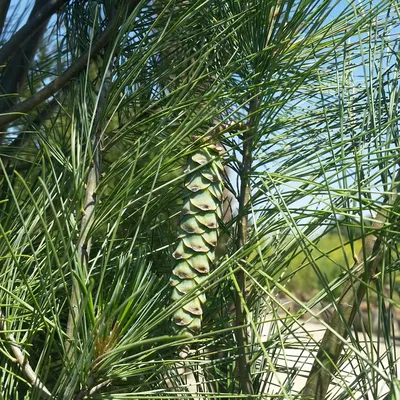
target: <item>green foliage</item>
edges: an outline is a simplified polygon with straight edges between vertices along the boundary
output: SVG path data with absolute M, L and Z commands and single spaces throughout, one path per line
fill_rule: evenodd
M 397 356 L 395 350 L 398 272 L 399 67 L 399 9 L 396 1 L 338 3 L 330 0 L 172 1 L 70 1 L 60 4 L 44 29 L 38 26 L 25 36 L 0 73 L 2 138 L 0 148 L 0 381 L 2 398 L 19 400 L 49 397 L 56 399 L 253 398 L 299 398 L 312 364 L 326 367 L 322 373 L 328 392 L 310 397 L 337 399 L 397 396 Z M 22 2 L 0 2 L 0 46 L 4 45 L 22 25 L 29 11 Z M 323 347 L 315 339 L 312 326 L 303 326 L 300 316 L 328 303 L 337 314 L 328 324 L 316 315 L 335 347 Z M 224 218 L 220 209 L 221 175 L 232 199 L 232 219 Z M 352 320 L 366 303 L 367 317 L 357 334 L 352 329 Z M 16 73 L 15 90 L 6 91 L 6 70 Z M 39 48 L 30 58 L 26 51 L 37 32 Z M 209 137 L 225 149 L 221 165 Z M 184 328 L 176 330 L 172 321 L 183 313 Z M 216 231 L 224 240 L 214 259 Z M 296 314 L 281 301 L 282 297 L 296 303 Z M 2 30 L 3 4 L 7 19 Z M 190 349 L 182 359 L 181 348 Z M 318 370 L 307 378 L 322 376 Z M 184 171 L 189 159 L 190 173 Z M 182 216 L 182 208 L 191 212 Z

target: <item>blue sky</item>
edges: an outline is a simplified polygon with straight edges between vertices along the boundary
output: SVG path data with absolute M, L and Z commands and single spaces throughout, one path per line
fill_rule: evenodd
M 32 8 L 34 1 L 32 0 L 11 0 L 11 9 L 17 8 L 20 14 L 25 8 L 25 17 L 21 21 L 21 25 L 26 19 L 28 15 L 28 11 Z M 354 7 L 359 3 L 355 1 L 346 1 L 342 0 L 338 2 L 337 6 L 330 16 L 332 19 L 338 16 L 344 9 L 350 5 Z M 305 207 L 311 200 L 305 196 L 304 198 L 296 204 L 300 207 Z M 363 72 L 361 68 L 359 68 L 354 72 L 358 75 L 362 76 Z M 372 4 L 378 4 L 378 0 L 374 0 Z

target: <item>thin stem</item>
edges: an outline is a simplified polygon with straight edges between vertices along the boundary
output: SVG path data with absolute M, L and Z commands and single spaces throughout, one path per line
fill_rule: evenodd
M 346 285 L 338 302 L 338 307 L 334 311 L 328 324 L 332 328 L 334 332 L 327 329 L 322 340 L 321 344 L 306 384 L 301 393 L 303 398 L 321 400 L 325 399 L 327 392 L 344 344 L 340 337 L 346 339 L 348 335 L 348 330 L 352 325 L 357 311 L 366 291 L 366 286 L 361 280 L 361 275 L 366 275 L 366 282 L 368 282 L 373 276 L 381 259 L 381 240 L 379 236 L 372 234 L 364 238 L 364 243 L 356 258 L 353 266 L 353 270 L 358 271 L 357 276 L 350 278 Z M 386 209 L 382 209 L 381 213 L 377 215 L 372 226 L 373 231 L 379 231 L 388 219 L 389 213 Z M 394 190 L 394 195 L 390 197 L 387 203 L 389 205 L 393 205 L 396 199 L 396 190 Z M 394 180 L 397 185 L 399 176 Z M 365 262 L 366 266 L 362 268 Z
M 256 127 L 256 122 L 254 118 L 254 114 L 258 107 L 258 98 L 253 98 L 250 102 L 248 128 L 243 135 L 243 160 L 240 175 L 241 184 L 238 202 L 239 212 L 238 224 L 237 245 L 238 250 L 246 245 L 248 234 L 248 216 L 246 210 L 248 204 L 250 200 L 251 193 L 250 176 L 252 168 L 253 158 L 254 134 Z M 242 265 L 242 269 L 238 271 L 236 277 L 239 286 L 240 292 L 236 294 L 235 301 L 235 318 L 236 326 L 242 326 L 243 328 L 235 330 L 235 335 L 238 347 L 239 354 L 238 363 L 238 377 L 241 390 L 243 393 L 251 395 L 254 393 L 247 352 L 247 340 L 246 317 L 243 305 L 246 298 L 246 275 L 243 269 L 246 266 Z
M 92 164 L 88 174 L 85 196 L 83 206 L 83 212 L 81 224 L 80 238 L 77 245 L 77 253 L 79 261 L 85 274 L 86 274 L 91 244 L 91 237 L 88 235 L 94 223 L 95 217 L 95 208 L 97 201 L 96 191 L 100 181 L 102 157 L 101 152 L 101 147 L 102 133 L 106 123 L 100 124 L 107 105 L 107 95 L 111 82 L 111 63 L 106 72 L 106 76 L 100 92 L 95 120 L 93 124 L 93 135 L 91 140 L 92 156 Z M 73 276 L 69 315 L 66 332 L 69 340 L 73 339 L 75 330 L 77 323 L 78 310 L 81 296 L 77 279 Z M 68 341 L 67 346 L 69 356 L 71 356 L 70 345 Z
M 94 386 L 90 389 L 84 390 L 77 394 L 76 400 L 80 400 L 84 398 L 89 395 L 90 396 L 94 395 L 96 393 L 101 390 L 101 389 L 110 385 L 112 381 L 111 380 L 107 380 L 105 381 L 100 383 Z
M 28 379 L 32 386 L 38 390 L 41 398 L 51 398 L 52 396 L 50 392 L 40 380 L 30 365 L 26 357 L 23 353 L 20 347 L 16 341 L 13 334 L 11 333 L 7 335 L 6 333 L 7 331 L 4 314 L 0 310 L 0 331 L 2 331 L 3 335 L 10 343 L 10 347 L 13 354 L 17 362 L 24 373 Z

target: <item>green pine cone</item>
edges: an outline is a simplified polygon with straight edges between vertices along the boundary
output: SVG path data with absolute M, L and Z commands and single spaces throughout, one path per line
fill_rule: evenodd
M 187 169 L 188 176 L 185 183 L 183 209 L 182 209 L 177 247 L 173 255 L 176 261 L 170 282 L 173 288 L 172 295 L 172 302 L 180 301 L 185 294 L 194 291 L 206 278 L 210 272 L 211 267 L 215 259 L 215 249 L 217 242 L 218 218 L 222 218 L 223 184 L 221 174 L 224 168 L 218 158 L 220 154 L 221 148 L 215 145 L 211 145 L 193 154 L 189 158 Z M 192 336 L 201 330 L 202 306 L 206 300 L 204 293 L 199 293 L 191 301 L 182 304 L 180 308 L 173 315 L 173 322 L 178 328 L 179 333 Z

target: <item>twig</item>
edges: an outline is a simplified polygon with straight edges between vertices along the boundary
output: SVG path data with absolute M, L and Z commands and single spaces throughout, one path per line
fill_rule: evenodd
M 26 357 L 23 353 L 20 347 L 17 343 L 12 333 L 7 335 L 7 329 L 4 315 L 0 310 L 0 330 L 5 338 L 5 339 L 9 341 L 11 350 L 17 362 L 24 373 L 33 387 L 39 391 L 41 397 L 47 399 L 52 397 L 50 392 L 40 380 L 30 365 Z
M 0 65 L 4 64 L 27 42 L 42 26 L 51 16 L 54 13 L 65 3 L 70 0 L 48 0 L 48 2 L 33 15 L 29 19 L 26 24 L 15 33 L 3 46 L 0 51 Z M 0 8 L 4 7 L 4 1 L 0 1 Z M 1 19 L 0 21 L 0 29 L 1 27 Z M 3 12 L 0 9 L 0 14 Z
M 241 183 L 238 202 L 239 209 L 238 212 L 238 224 L 237 247 L 239 249 L 243 248 L 247 242 L 248 232 L 248 218 L 246 208 L 250 200 L 251 190 L 250 180 L 253 158 L 254 134 L 256 126 L 255 114 L 259 104 L 258 98 L 255 97 L 250 101 L 248 129 L 243 133 L 243 158 L 242 167 L 239 173 Z M 238 363 L 238 377 L 240 386 L 243 393 L 250 395 L 254 393 L 247 351 L 247 339 L 246 316 L 243 304 L 246 300 L 246 276 L 244 270 L 240 269 L 236 276 L 240 291 L 235 298 L 235 320 L 236 326 L 242 326 L 243 328 L 235 330 L 235 335 L 238 347 L 239 354 Z
M 94 41 L 89 51 L 88 51 L 77 59 L 75 63 L 68 68 L 60 75 L 50 83 L 26 100 L 12 107 L 4 114 L 0 116 L 0 128 L 2 128 L 20 117 L 21 115 L 29 112 L 53 95 L 58 91 L 64 87 L 86 67 L 88 60 L 94 57 L 112 38 L 117 26 L 118 18 L 114 18 L 107 29 L 100 35 L 98 39 Z
M 91 243 L 91 239 L 88 234 L 94 223 L 96 202 L 97 202 L 96 190 L 99 184 L 100 179 L 102 158 L 101 153 L 101 144 L 102 134 L 104 127 L 101 123 L 101 119 L 105 110 L 107 105 L 106 101 L 107 93 L 111 84 L 111 72 L 112 62 L 105 73 L 106 77 L 102 87 L 99 96 L 95 119 L 93 125 L 93 135 L 91 140 L 92 154 L 92 164 L 88 174 L 86 185 L 86 189 L 83 207 L 83 213 L 81 223 L 80 238 L 78 242 L 77 249 L 78 258 L 85 272 L 90 252 Z M 70 306 L 66 333 L 69 340 L 73 339 L 75 330 L 77 323 L 78 308 L 80 299 L 79 286 L 77 279 L 73 276 Z M 70 342 L 67 342 L 67 352 L 69 357 L 71 357 Z
M 326 396 L 332 376 L 336 370 L 336 366 L 343 348 L 344 343 L 339 337 L 346 339 L 348 335 L 348 330 L 352 325 L 357 311 L 365 293 L 365 283 L 361 281 L 361 273 L 366 276 L 367 283 L 373 276 L 381 259 L 381 239 L 377 234 L 372 234 L 364 238 L 364 244 L 362 248 L 355 259 L 353 270 L 357 271 L 361 270 L 357 275 L 350 278 L 346 285 L 338 302 L 338 307 L 334 311 L 328 324 L 335 332 L 327 329 L 321 343 L 312 368 L 305 386 L 301 392 L 302 398 L 307 399 L 323 400 Z M 389 212 L 385 209 L 382 209 L 381 213 L 377 215 L 372 225 L 373 231 L 378 231 L 383 227 L 389 216 Z M 393 188 L 394 195 L 390 196 L 386 204 L 392 206 L 395 202 L 397 194 L 397 188 Z M 394 182 L 396 186 L 400 177 L 400 173 L 396 178 Z M 365 262 L 365 267 L 361 268 Z
M 110 385 L 112 381 L 111 380 L 107 380 L 105 381 L 100 383 L 92 387 L 91 389 L 83 390 L 77 395 L 76 400 L 80 400 L 89 395 L 90 396 L 94 394 L 103 388 L 108 386 Z

